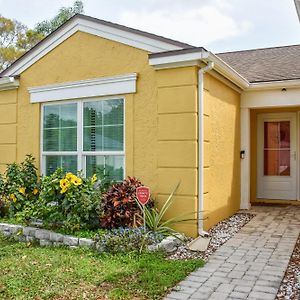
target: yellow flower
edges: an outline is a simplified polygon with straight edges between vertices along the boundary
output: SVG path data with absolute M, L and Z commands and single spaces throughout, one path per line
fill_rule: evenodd
M 71 180 L 75 175 L 74 175 L 70 172 L 68 172 L 65 177 L 67 180 Z
M 35 195 L 39 192 L 37 188 L 34 188 L 33 193 Z
M 66 190 L 64 192 L 66 191 L 70 184 L 68 180 L 66 179 L 61 179 L 60 182 L 60 186 L 62 190 Z
M 21 187 L 20 186 L 19 191 L 21 194 L 25 195 L 26 189 L 25 187 Z
M 60 192 L 62 194 L 66 192 L 67 190 L 67 188 L 62 188 Z
M 10 198 L 13 202 L 17 202 L 15 201 L 17 200 L 15 195 L 14 194 L 10 194 Z
M 95 184 L 97 181 L 97 177 L 95 173 L 92 177 L 92 184 Z
M 71 182 L 75 185 L 77 186 L 82 184 L 82 179 L 75 176 L 73 178 L 72 176 Z

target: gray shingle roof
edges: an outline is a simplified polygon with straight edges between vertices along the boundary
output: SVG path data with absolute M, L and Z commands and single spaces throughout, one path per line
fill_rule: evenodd
M 221 59 L 237 71 L 241 75 L 249 81 L 253 83 L 258 82 L 263 82 L 283 80 L 287 80 L 300 79 L 300 45 L 294 45 L 290 46 L 287 46 L 268 48 L 248 50 L 232 52 L 222 53 L 217 54 Z

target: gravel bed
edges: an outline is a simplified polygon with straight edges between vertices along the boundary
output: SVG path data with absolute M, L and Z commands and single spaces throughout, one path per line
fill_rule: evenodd
M 285 300 L 287 299 L 292 300 L 296 300 L 300 299 L 300 234 L 297 241 L 297 242 L 292 255 L 289 262 L 286 272 L 280 287 L 276 297 L 275 299 L 278 300 Z
M 246 224 L 252 219 L 255 215 L 248 213 L 237 213 L 229 218 L 222 221 L 214 226 L 208 231 L 209 237 L 211 237 L 211 240 L 207 249 L 205 252 L 193 251 L 189 250 L 185 245 L 179 247 L 176 252 L 169 256 L 168 259 L 172 260 L 176 260 L 180 259 L 184 260 L 191 259 L 202 259 L 205 261 L 207 261 L 210 255 L 214 253 L 216 250 L 233 236 Z

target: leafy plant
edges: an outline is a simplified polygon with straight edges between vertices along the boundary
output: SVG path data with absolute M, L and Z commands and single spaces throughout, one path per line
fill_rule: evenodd
M 113 184 L 103 195 L 102 199 L 103 205 L 103 211 L 101 219 L 101 223 L 102 227 L 112 229 L 110 228 L 127 227 L 132 227 L 143 224 L 140 215 L 141 215 L 141 211 L 139 206 L 136 200 L 136 188 L 142 185 L 140 181 L 133 177 L 129 177 L 122 182 Z M 151 206 L 152 201 L 150 201 Z
M 180 185 L 180 181 L 174 189 L 165 202 L 161 209 L 159 211 L 157 208 L 144 206 L 144 210 L 145 221 L 147 229 L 151 232 L 157 233 L 165 236 L 172 235 L 176 235 L 177 232 L 172 228 L 172 225 L 182 222 L 193 220 L 195 218 L 187 218 L 187 216 L 193 214 L 191 213 L 185 214 L 168 219 L 165 219 L 165 215 L 175 200 L 174 195 Z M 142 206 L 136 199 L 136 201 L 140 208 L 140 210 L 143 210 Z
M 41 181 L 41 191 L 38 203 L 38 215 L 46 224 L 54 226 L 62 227 L 72 232 L 81 229 L 90 229 L 99 227 L 99 214 L 101 210 L 101 197 L 104 187 L 101 183 L 96 184 L 98 180 L 96 174 L 89 178 L 85 178 L 79 173 L 75 175 L 71 173 L 66 173 L 61 169 L 57 169 L 52 175 L 43 177 Z
M 19 213 L 23 211 L 24 207 L 28 205 L 32 205 L 38 199 L 39 193 L 39 184 L 38 180 L 37 169 L 35 166 L 35 160 L 32 155 L 26 155 L 25 159 L 21 164 L 16 163 L 8 164 L 6 169 L 5 176 L 1 180 L 1 184 L 2 201 L 8 203 L 9 209 L 9 213 L 10 217 L 15 217 Z
M 99 238 L 100 247 L 107 252 L 114 253 L 132 251 L 138 250 L 144 247 L 144 246 L 154 244 L 159 242 L 163 239 L 163 235 L 158 233 L 150 232 L 145 235 L 145 227 L 131 228 L 125 228 L 121 227 L 117 229 L 113 229 L 102 235 Z

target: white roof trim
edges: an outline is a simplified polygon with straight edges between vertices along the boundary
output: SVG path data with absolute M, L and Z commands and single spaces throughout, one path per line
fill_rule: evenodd
M 121 43 L 137 48 L 153 53 L 165 51 L 182 49 L 183 48 L 170 43 L 169 43 L 139 34 L 99 23 L 96 21 L 78 17 L 75 17 L 67 23 L 61 29 L 49 36 L 47 40 L 43 44 L 43 42 L 25 56 L 18 61 L 7 70 L 2 73 L 2 75 L 10 76 L 13 75 L 17 75 L 21 73 L 72 35 L 78 31 L 84 32 Z
M 240 88 L 245 89 L 249 87 L 249 82 L 232 68 L 222 60 L 212 53 L 204 50 L 200 50 L 196 52 L 191 48 L 191 52 L 187 53 L 180 53 L 180 51 L 176 53 L 169 52 L 164 55 L 151 57 L 149 59 L 149 64 L 151 65 L 156 69 L 174 68 L 179 67 L 196 65 L 200 65 L 201 60 L 206 63 L 210 61 L 214 62 L 214 70 L 228 79 Z
M 231 81 L 239 87 L 243 89 L 247 89 L 249 87 L 249 83 L 247 79 L 246 79 L 242 76 L 230 66 L 221 59 L 215 55 L 213 53 L 209 52 L 208 61 L 210 61 L 214 62 L 214 69 L 219 73 Z
M 198 52 L 187 53 L 171 54 L 170 55 L 157 57 L 149 58 L 149 64 L 155 68 L 156 69 L 160 69 L 173 68 L 182 67 L 186 66 L 199 65 L 199 61 L 205 58 L 208 58 L 208 52 L 199 50 Z
M 14 78 L 15 77 L 2 77 L 4 78 L 0 78 L 0 91 L 4 90 L 15 89 L 19 87 L 19 80 Z
M 296 8 L 299 21 L 300 21 L 300 0 L 294 0 L 294 1 Z
M 86 80 L 62 83 L 43 86 L 29 88 L 28 90 L 30 94 L 30 102 L 33 103 L 49 102 L 54 101 L 93 97 L 125 94 L 132 93 L 136 93 L 136 85 L 137 75 L 135 72 L 130 74 L 121 75 L 110 77 L 105 77 L 97 78 Z
M 293 79 L 295 80 L 291 80 L 273 81 L 265 82 L 251 83 L 248 89 L 246 90 L 262 90 L 273 89 L 278 88 L 276 89 L 285 88 L 299 88 L 300 86 L 300 80 L 298 79 Z

